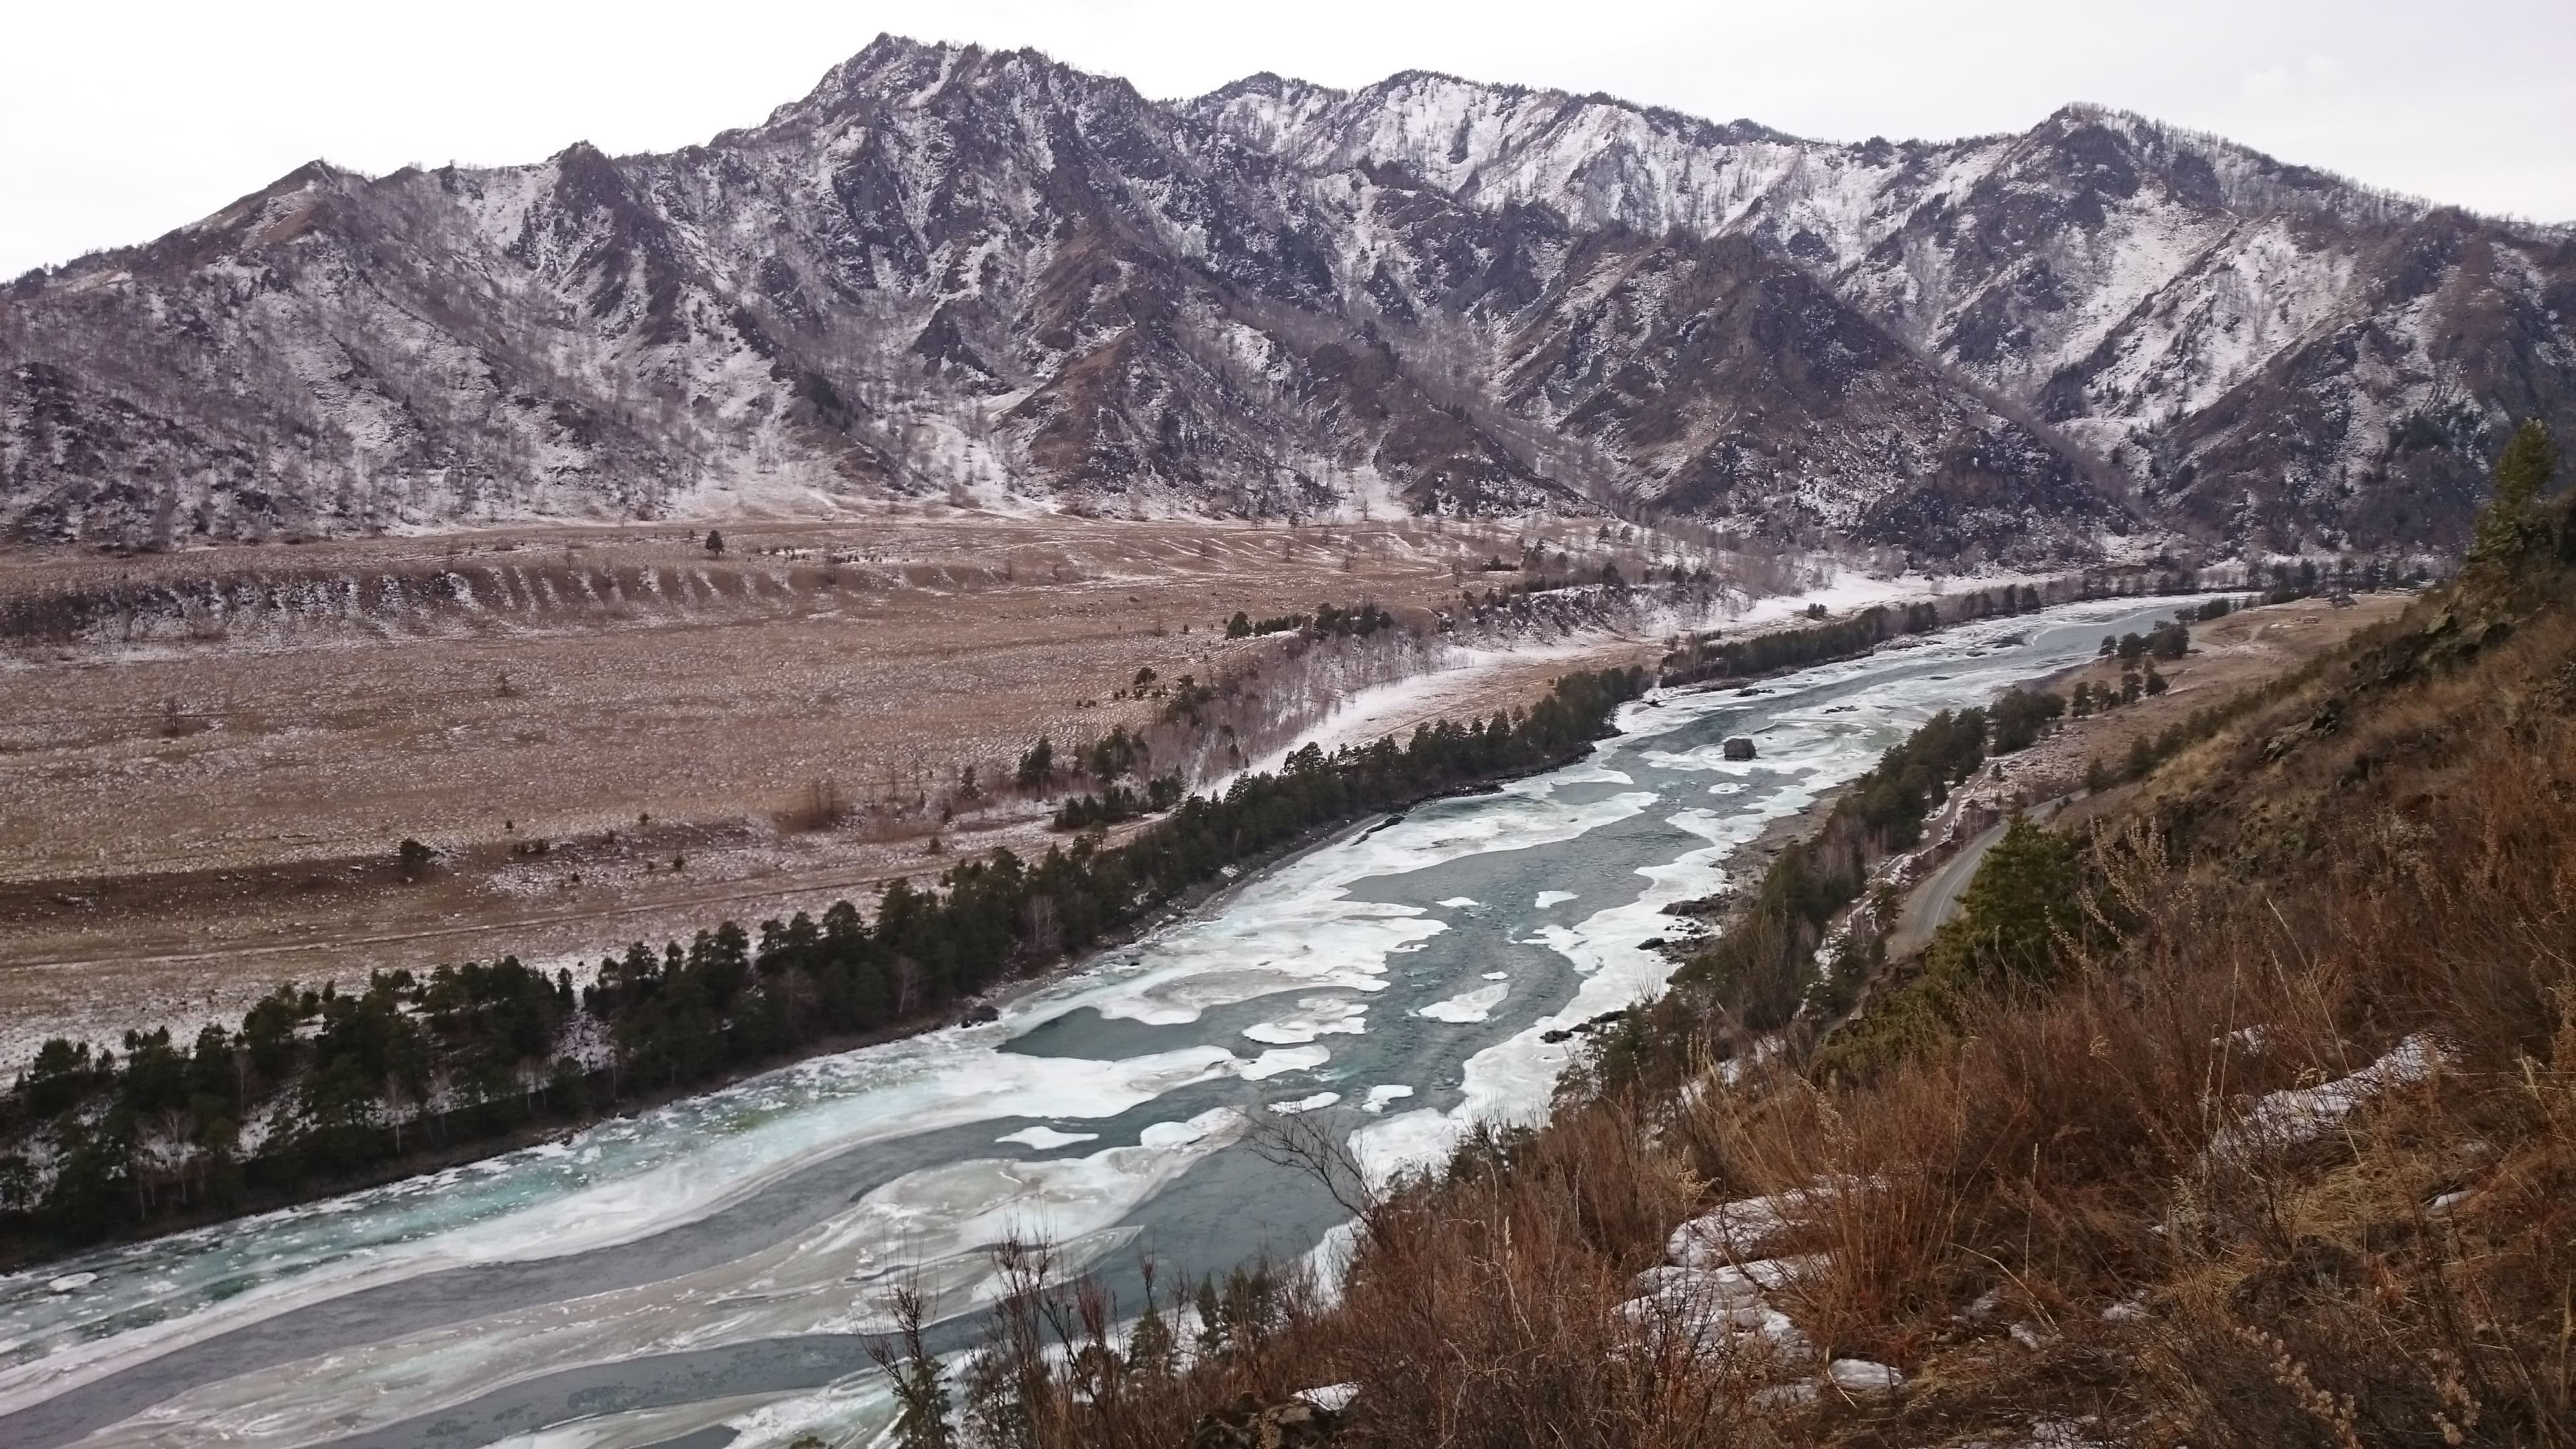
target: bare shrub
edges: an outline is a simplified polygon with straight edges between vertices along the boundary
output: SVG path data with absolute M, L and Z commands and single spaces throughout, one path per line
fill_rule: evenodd
M 201 714 L 188 710 L 177 695 L 163 698 L 160 714 L 159 731 L 164 738 L 182 738 L 196 734 L 210 728 L 210 721 Z
M 1486 1134 L 1468 1146 L 1446 1187 L 1415 1186 L 1360 1203 L 1365 1252 L 1337 1302 L 1327 1307 L 1310 1278 L 1256 1263 L 1155 1307 L 1165 1331 L 1195 1329 L 1199 1352 L 1172 1373 L 1103 1330 L 1118 1308 L 1094 1287 L 1049 1289 L 1044 1257 L 1016 1247 L 1004 1261 L 1007 1289 L 986 1336 L 985 1397 L 1036 1406 L 1029 1443 L 1138 1446 L 1181 1444 L 1210 1413 L 1230 1405 L 1276 1403 L 1298 1389 L 1343 1382 L 1359 1386 L 1354 1415 L 1372 1443 L 1514 1448 L 1542 1441 L 1658 1449 L 1754 1442 L 1761 1419 L 1750 1407 L 1763 1364 L 1713 1354 L 1679 1336 L 1621 1324 L 1611 1310 L 1630 1296 L 1629 1278 L 1658 1257 L 1666 1223 L 1690 1200 L 1692 1184 L 1625 1113 L 1597 1106 L 1543 1134 Z M 1352 1179 L 1328 1150 L 1308 1161 L 1348 1194 Z
M 779 830 L 789 833 L 810 833 L 837 829 L 850 819 L 851 808 L 847 798 L 837 783 L 828 777 L 818 777 L 808 782 L 803 793 L 795 802 L 775 813 L 773 818 Z

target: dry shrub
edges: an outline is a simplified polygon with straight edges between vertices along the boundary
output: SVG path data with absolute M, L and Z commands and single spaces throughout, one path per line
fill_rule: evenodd
M 1637 1270 L 1660 1260 L 1667 1227 L 1689 1205 L 1695 1186 L 1669 1155 L 1649 1145 L 1632 1115 L 1606 1105 L 1573 1112 L 1544 1134 L 1487 1135 L 1468 1145 L 1445 1184 L 1407 1186 L 1363 1206 L 1365 1252 L 1329 1310 L 1302 1281 L 1287 1286 L 1273 1330 L 1232 1341 L 1226 1351 L 1171 1378 L 1082 1376 L 1080 1364 L 1116 1347 L 1095 1328 L 1118 1312 L 1097 1295 L 1028 1296 L 996 1317 L 994 1337 L 1010 1363 L 1026 1365 L 1049 1339 L 1059 1345 L 1033 1444 L 1138 1445 L 1182 1444 L 1204 1414 L 1245 1397 L 1274 1404 L 1300 1388 L 1357 1383 L 1357 1419 L 1371 1442 L 1507 1449 L 1544 1442 L 1665 1449 L 1749 1442 L 1756 1421 L 1747 1408 L 1761 1364 L 1700 1355 L 1686 1338 L 1626 1327 L 1613 1315 Z M 1348 1183 L 1346 1166 L 1318 1165 Z
M 1403 1191 L 1369 1215 L 1366 1244 L 1335 1316 L 1323 1366 L 1338 1379 L 1361 1382 L 1372 1428 L 1396 1444 L 1511 1447 L 1547 1441 L 1640 1446 L 1723 1445 L 1746 1437 L 1751 1366 L 1699 1361 L 1680 1336 L 1614 1332 L 1613 1308 L 1631 1295 L 1635 1272 L 1661 1260 L 1665 1234 L 1691 1201 L 1693 1184 L 1673 1158 L 1648 1144 L 1630 1114 L 1605 1104 L 1571 1112 L 1543 1134 L 1471 1143 L 1443 1188 Z
M 2055 1416 L 2099 1416 L 2081 1437 L 2200 1445 L 2567 1444 L 2576 1433 L 2576 730 L 2542 687 L 2576 651 L 2576 625 L 2548 618 L 2467 668 L 2399 676 L 2365 696 L 2327 673 L 2195 756 L 2195 775 L 2119 835 L 2094 838 L 2095 914 L 2115 926 L 2050 984 L 1959 1004 L 1945 1038 L 1858 1079 L 1813 1079 L 1781 1061 L 1662 1109 L 1609 1100 L 1569 1103 L 1542 1132 L 1472 1144 L 1442 1184 L 1410 1188 L 1375 1206 L 1343 1298 L 1250 1353 L 1182 1375 L 1153 1401 L 1160 1440 L 1072 1435 L 1062 1442 L 1166 1443 L 1227 1397 L 1356 1380 L 1371 1432 L 1391 1446 L 1959 1442 Z M 1744 1375 L 1618 1329 L 1614 1310 L 1673 1224 L 1715 1198 L 1780 1192 L 1835 1183 L 1780 1252 L 1828 1252 L 1830 1268 L 1778 1297 L 1822 1350 L 1895 1362 L 1917 1376 L 1896 1401 L 1758 1419 Z M 2394 1083 L 2301 1142 L 2231 1139 L 2257 1097 L 2346 1077 L 2415 1035 L 2440 1044 L 2442 1064 L 2421 1081 Z M 1961 1311 L 1991 1291 L 1990 1316 Z
M 1855 1190 L 1821 1198 L 1792 1250 L 1833 1255 L 1788 1305 L 1821 1344 L 1909 1365 L 1955 1353 L 2017 1319 L 2039 1333 L 2032 1369 L 2070 1345 L 2093 1355 L 2084 1371 L 2017 1385 L 2013 1409 L 2100 1407 L 2193 1444 L 2565 1442 L 2576 1300 L 2576 1035 L 2567 902 L 2576 899 L 2576 749 L 2567 722 L 2496 678 L 2547 672 L 2568 642 L 2554 625 L 2477 671 L 2425 681 L 2252 785 L 2297 853 L 2229 818 L 2215 834 L 2276 853 L 2259 874 L 2238 859 L 2186 868 L 2149 828 L 2094 842 L 2101 914 L 2127 926 L 2116 947 L 2080 958 L 2052 989 L 1968 1004 L 1947 1041 L 1854 1084 L 1779 1071 L 1700 1098 L 1678 1124 L 1702 1171 L 1737 1195 L 1846 1182 Z M 2392 1087 L 2312 1141 L 2239 1152 L 2209 1150 L 2253 1096 L 2348 1076 L 2417 1032 L 2442 1044 L 2447 1063 L 2429 1082 Z M 1934 1381 L 1905 1410 L 1919 1424 L 1993 1388 Z M 2105 1325 L 2100 1310 L 2138 1294 L 2152 1305 L 2151 1329 Z M 1963 1325 L 1956 1310 L 1986 1289 L 2000 1294 L 1993 1322 Z M 2471 1190 L 2451 1212 L 2429 1213 L 2437 1194 Z
M 2044 1326 L 2079 1302 L 2117 1295 L 2156 1271 L 2161 1254 L 2154 1231 L 2168 1184 L 2189 1169 L 2212 1130 L 2216 1097 L 2278 1076 L 2281 1068 L 2239 1060 L 2228 1035 L 2251 1020 L 2279 1020 L 2291 1001 L 2256 961 L 2194 959 L 2185 942 L 2219 941 L 2232 956 L 2249 944 L 2212 919 L 2221 912 L 2165 863 L 2149 841 L 2125 849 L 2116 892 L 2167 898 L 2166 928 L 2123 959 L 2080 959 L 2065 984 L 2042 996 L 1965 1002 L 1954 1042 L 1904 1057 L 1863 1082 L 1814 1081 L 1784 1066 L 1699 1098 L 1679 1125 L 1708 1175 L 1747 1196 L 1842 1184 L 1810 1200 L 1808 1229 L 1791 1249 L 1831 1253 L 1831 1269 L 1804 1284 L 1794 1309 L 1823 1343 L 1892 1362 L 1912 1362 L 1961 1304 L 1992 1288 Z
M 2213 1178 L 2195 1231 L 2177 1235 L 2174 1311 L 2161 1322 L 2148 1362 L 2165 1422 L 2205 1444 L 2565 1444 L 2576 1434 L 2569 1348 L 2576 1324 L 2576 976 L 2570 969 L 2569 894 L 2576 885 L 2576 755 L 2564 720 L 2517 714 L 2508 698 L 2445 702 L 2465 747 L 2436 790 L 2413 792 L 2290 915 L 2309 950 L 2292 971 L 2353 1041 L 2423 1030 L 2442 1043 L 2447 1065 L 2422 1087 L 2392 1092 L 2307 1151 Z
M 205 714 L 188 709 L 177 696 L 168 696 L 162 702 L 158 732 L 165 738 L 184 738 L 204 731 L 212 727 Z
M 834 780 L 819 777 L 810 781 L 799 799 L 774 814 L 774 820 L 780 831 L 788 833 L 809 833 L 837 829 L 849 819 L 851 812 L 850 802 Z

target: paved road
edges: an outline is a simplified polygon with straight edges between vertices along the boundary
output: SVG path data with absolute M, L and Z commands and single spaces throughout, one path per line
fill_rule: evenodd
M 2009 824 L 2008 819 L 1981 832 L 1962 847 L 1958 853 L 1908 894 L 1886 943 L 1886 956 L 1892 961 L 1923 951 L 1940 925 L 1955 913 L 1960 898 L 1989 848 L 2001 838 Z M 2081 796 L 2081 791 L 2044 801 L 2028 809 L 2031 820 L 2045 822 L 2065 804 Z

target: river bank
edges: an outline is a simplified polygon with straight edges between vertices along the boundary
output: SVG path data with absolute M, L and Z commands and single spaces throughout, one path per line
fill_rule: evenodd
M 0 1223 L 31 1260 L 115 1236 L 131 1184 L 132 1232 L 148 1233 L 329 1196 L 362 1176 L 394 1181 L 420 1162 L 470 1159 L 522 1139 L 546 1119 L 598 1121 L 598 1107 L 649 1095 L 656 1074 L 670 1096 L 818 1053 L 811 1048 L 855 1035 L 894 1040 L 951 1018 L 991 1019 L 984 991 L 1125 940 L 1264 860 L 1363 816 L 1565 765 L 1581 757 L 1642 683 L 1635 671 L 1564 675 L 1544 701 L 1503 727 L 1448 727 L 1364 751 L 1302 751 L 1282 772 L 1244 778 L 1222 800 L 1195 796 L 1114 846 L 1093 833 L 1026 864 L 1007 854 L 951 867 L 935 894 L 891 884 L 871 918 L 840 902 L 821 921 L 764 922 L 758 947 L 731 921 L 656 956 L 640 942 L 576 995 L 568 971 L 551 983 L 510 959 L 452 977 L 376 976 L 362 1001 L 287 988 L 249 1013 L 236 1037 L 210 1024 L 191 1049 L 127 1033 L 127 1059 L 51 1044 L 0 1103 L 17 1151 L 0 1159 Z M 234 1117 L 202 1088 L 231 1080 Z

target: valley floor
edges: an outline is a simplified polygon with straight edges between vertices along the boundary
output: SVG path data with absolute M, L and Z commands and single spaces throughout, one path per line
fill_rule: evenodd
M 1371 738 L 1433 718 L 1526 705 L 1565 671 L 1651 658 L 1658 638 L 1605 628 L 1405 656 L 1382 648 L 1287 668 L 1282 638 L 1226 639 L 1224 622 L 1374 601 L 1415 626 L 1518 573 L 1478 569 L 1541 538 L 1568 559 L 1615 561 L 1634 578 L 1654 557 L 1597 538 L 1598 522 L 1272 526 L 990 517 L 934 508 L 854 524 L 742 526 L 719 559 L 681 529 L 518 529 L 446 540 L 386 539 L 111 560 L 60 553 L 0 560 L 0 604 L 120 590 L 127 599 L 232 585 L 234 605 L 217 617 L 141 609 L 0 654 L 0 1021 L 0 1056 L 17 1061 L 44 1038 L 232 1018 L 281 980 L 363 982 L 368 971 L 512 954 L 553 967 L 710 925 L 815 909 L 998 847 L 1043 854 L 1049 803 L 995 789 L 1040 735 L 1070 754 L 1115 728 L 1155 731 L 1175 681 L 1269 671 L 1265 704 L 1228 715 L 1250 756 L 1202 763 L 1201 782 L 1296 743 L 1345 696 L 1436 663 L 1442 671 L 1362 722 Z M 402 603 L 350 610 L 330 598 L 388 577 L 411 585 Z M 411 837 L 441 852 L 432 868 L 407 881 L 393 847 Z M 615 599 L 575 591 L 586 579 L 623 579 Z M 1165 696 L 1129 688 L 1148 669 Z M 972 766 L 981 798 L 958 788 Z

